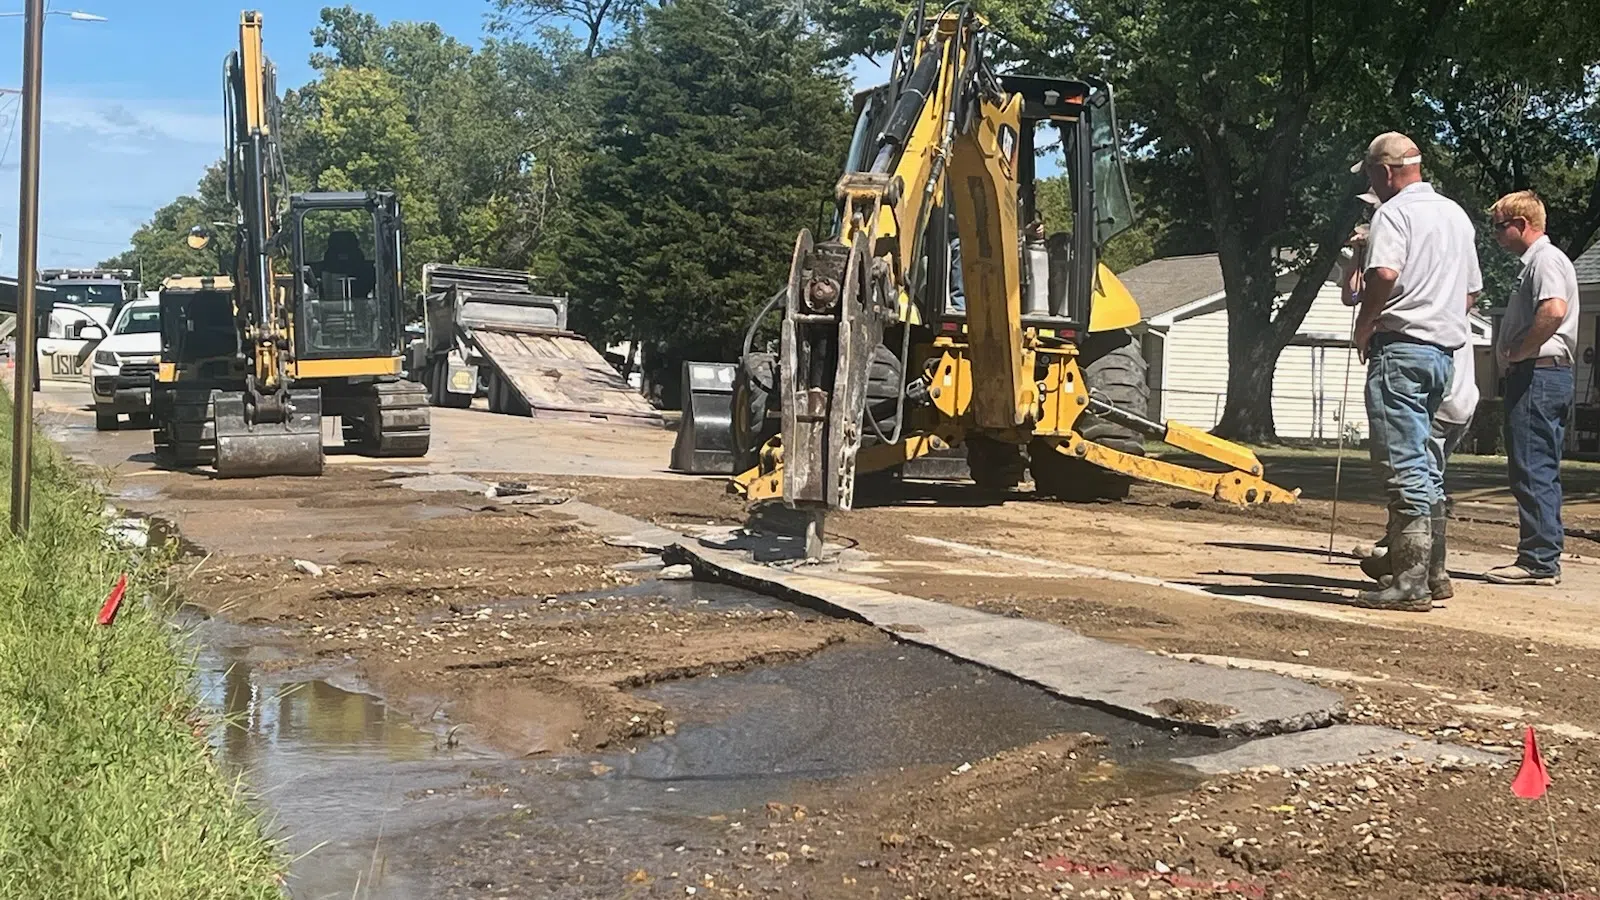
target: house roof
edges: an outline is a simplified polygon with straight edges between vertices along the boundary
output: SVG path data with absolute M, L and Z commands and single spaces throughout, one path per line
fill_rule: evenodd
M 1148 319 L 1197 301 L 1220 295 L 1224 290 L 1222 271 L 1216 253 L 1156 259 L 1120 273 L 1118 277 L 1134 296 L 1144 317 Z
M 1574 265 L 1578 278 L 1578 283 L 1582 286 L 1600 286 L 1600 241 L 1597 241 L 1574 261 Z

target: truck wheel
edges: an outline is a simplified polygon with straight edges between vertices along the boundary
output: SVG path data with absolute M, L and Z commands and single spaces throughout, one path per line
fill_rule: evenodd
M 1022 480 L 1027 467 L 1027 460 L 1022 446 L 979 435 L 966 438 L 967 457 L 970 476 L 979 487 L 986 490 L 1007 491 L 1015 489 Z
M 119 418 L 117 413 L 102 410 L 97 408 L 95 412 L 95 422 L 97 431 L 115 431 L 119 429 Z
M 1149 388 L 1146 378 L 1147 366 L 1138 343 L 1126 330 L 1090 335 L 1080 347 L 1080 367 L 1089 389 L 1118 408 L 1141 417 L 1148 417 Z M 1046 445 L 1037 444 L 1033 447 L 1031 468 L 1037 493 L 1075 502 L 1126 499 L 1134 479 L 1064 455 Z M 1144 456 L 1143 436 L 1129 428 L 1085 413 L 1077 421 L 1077 431 L 1085 438 L 1115 450 L 1137 456 Z
M 531 415 L 531 410 L 522 395 L 510 381 L 497 371 L 490 376 L 489 397 L 490 410 L 500 414 L 526 417 Z
M 440 407 L 461 409 L 469 408 L 473 399 L 473 394 L 456 393 L 449 390 L 449 360 L 441 359 L 428 368 L 427 384 L 430 390 L 432 404 Z

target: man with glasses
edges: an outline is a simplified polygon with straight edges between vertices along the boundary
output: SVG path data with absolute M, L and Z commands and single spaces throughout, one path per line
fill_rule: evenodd
M 1439 194 L 1421 177 L 1421 152 L 1410 138 L 1392 131 L 1376 137 L 1351 172 L 1363 172 L 1380 203 L 1370 226 L 1354 343 L 1368 365 L 1365 393 L 1371 458 L 1384 479 L 1389 498 L 1388 555 L 1392 576 L 1376 590 L 1359 593 L 1356 603 L 1364 607 L 1424 612 L 1433 608 L 1429 574 L 1443 575 L 1445 547 L 1442 473 L 1429 446 L 1433 422 L 1452 380 L 1454 353 L 1470 341 L 1467 298 L 1482 286 L 1472 223 L 1460 206 Z
M 1505 377 L 1505 434 L 1511 490 L 1519 508 L 1520 536 L 1515 563 L 1490 570 L 1485 576 L 1493 583 L 1516 585 L 1554 585 L 1560 582 L 1564 534 L 1561 518 L 1562 491 L 1559 468 L 1567 421 L 1574 397 L 1573 365 L 1579 328 L 1578 280 L 1572 261 L 1545 236 L 1546 214 L 1544 205 L 1533 191 L 1521 191 L 1501 197 L 1490 210 L 1490 223 L 1499 246 L 1520 255 L 1523 264 L 1497 336 L 1497 357 Z

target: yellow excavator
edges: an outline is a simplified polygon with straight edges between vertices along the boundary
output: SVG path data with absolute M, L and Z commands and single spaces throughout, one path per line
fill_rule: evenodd
M 1134 298 L 1098 259 L 1102 244 L 1133 221 L 1110 86 L 1105 83 L 996 73 L 985 60 L 986 23 L 965 5 L 953 4 L 934 17 L 914 12 L 905 20 L 889 83 L 857 97 L 857 122 L 844 175 L 838 183 L 833 237 L 819 242 L 803 230 L 795 246 L 789 280 L 752 324 L 744 354 L 734 371 L 728 443 L 735 459 L 734 489 L 758 506 L 777 502 L 805 512 L 809 552 L 820 552 L 824 512 L 852 508 L 858 475 L 904 471 L 909 463 L 965 445 L 969 475 L 982 487 L 1009 489 L 1030 470 L 1038 493 L 1067 498 L 1126 496 L 1130 480 L 1159 482 L 1242 505 L 1294 502 L 1299 494 L 1265 481 L 1262 464 L 1251 450 L 1182 424 L 1148 420 L 1144 360 L 1130 330 L 1142 318 Z M 1035 194 L 1035 166 L 1044 141 L 1059 142 L 1070 192 L 1070 221 L 1042 223 Z M 1211 461 L 1210 471 L 1144 456 L 1142 436 Z M 751 350 L 757 323 L 781 306 L 778 353 Z M 722 436 L 700 437 L 706 447 Z
M 278 142 L 280 117 L 274 67 L 262 49 L 262 15 L 247 11 L 241 15 L 239 49 L 228 56 L 225 69 L 226 158 L 228 191 L 237 208 L 232 256 L 221 268 L 232 276 L 171 278 L 161 288 L 162 351 L 151 399 L 155 456 L 164 465 L 183 467 L 212 464 L 220 477 L 320 474 L 323 469 L 322 416 L 340 417 L 346 450 L 373 457 L 425 456 L 430 441 L 427 389 L 401 377 L 404 330 L 401 272 L 401 209 L 396 195 L 387 191 L 290 193 Z M 189 247 L 203 250 L 212 244 L 210 228 L 198 224 L 188 237 Z

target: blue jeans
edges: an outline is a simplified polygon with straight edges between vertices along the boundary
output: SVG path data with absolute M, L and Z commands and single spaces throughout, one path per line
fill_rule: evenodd
M 1506 374 L 1505 413 L 1505 434 L 1511 490 L 1518 506 L 1520 529 L 1517 563 L 1538 577 L 1560 574 L 1560 557 L 1565 544 L 1561 515 L 1562 491 L 1559 468 L 1567 422 L 1574 396 L 1574 376 L 1571 368 L 1536 368 L 1530 361 L 1512 365 Z
M 1374 467 L 1386 486 L 1391 516 L 1429 518 L 1433 504 L 1443 501 L 1443 472 L 1431 449 L 1432 422 L 1453 375 L 1452 355 L 1441 347 L 1401 340 L 1388 333 L 1375 334 L 1369 347 L 1365 399 L 1370 433 L 1369 450 Z

